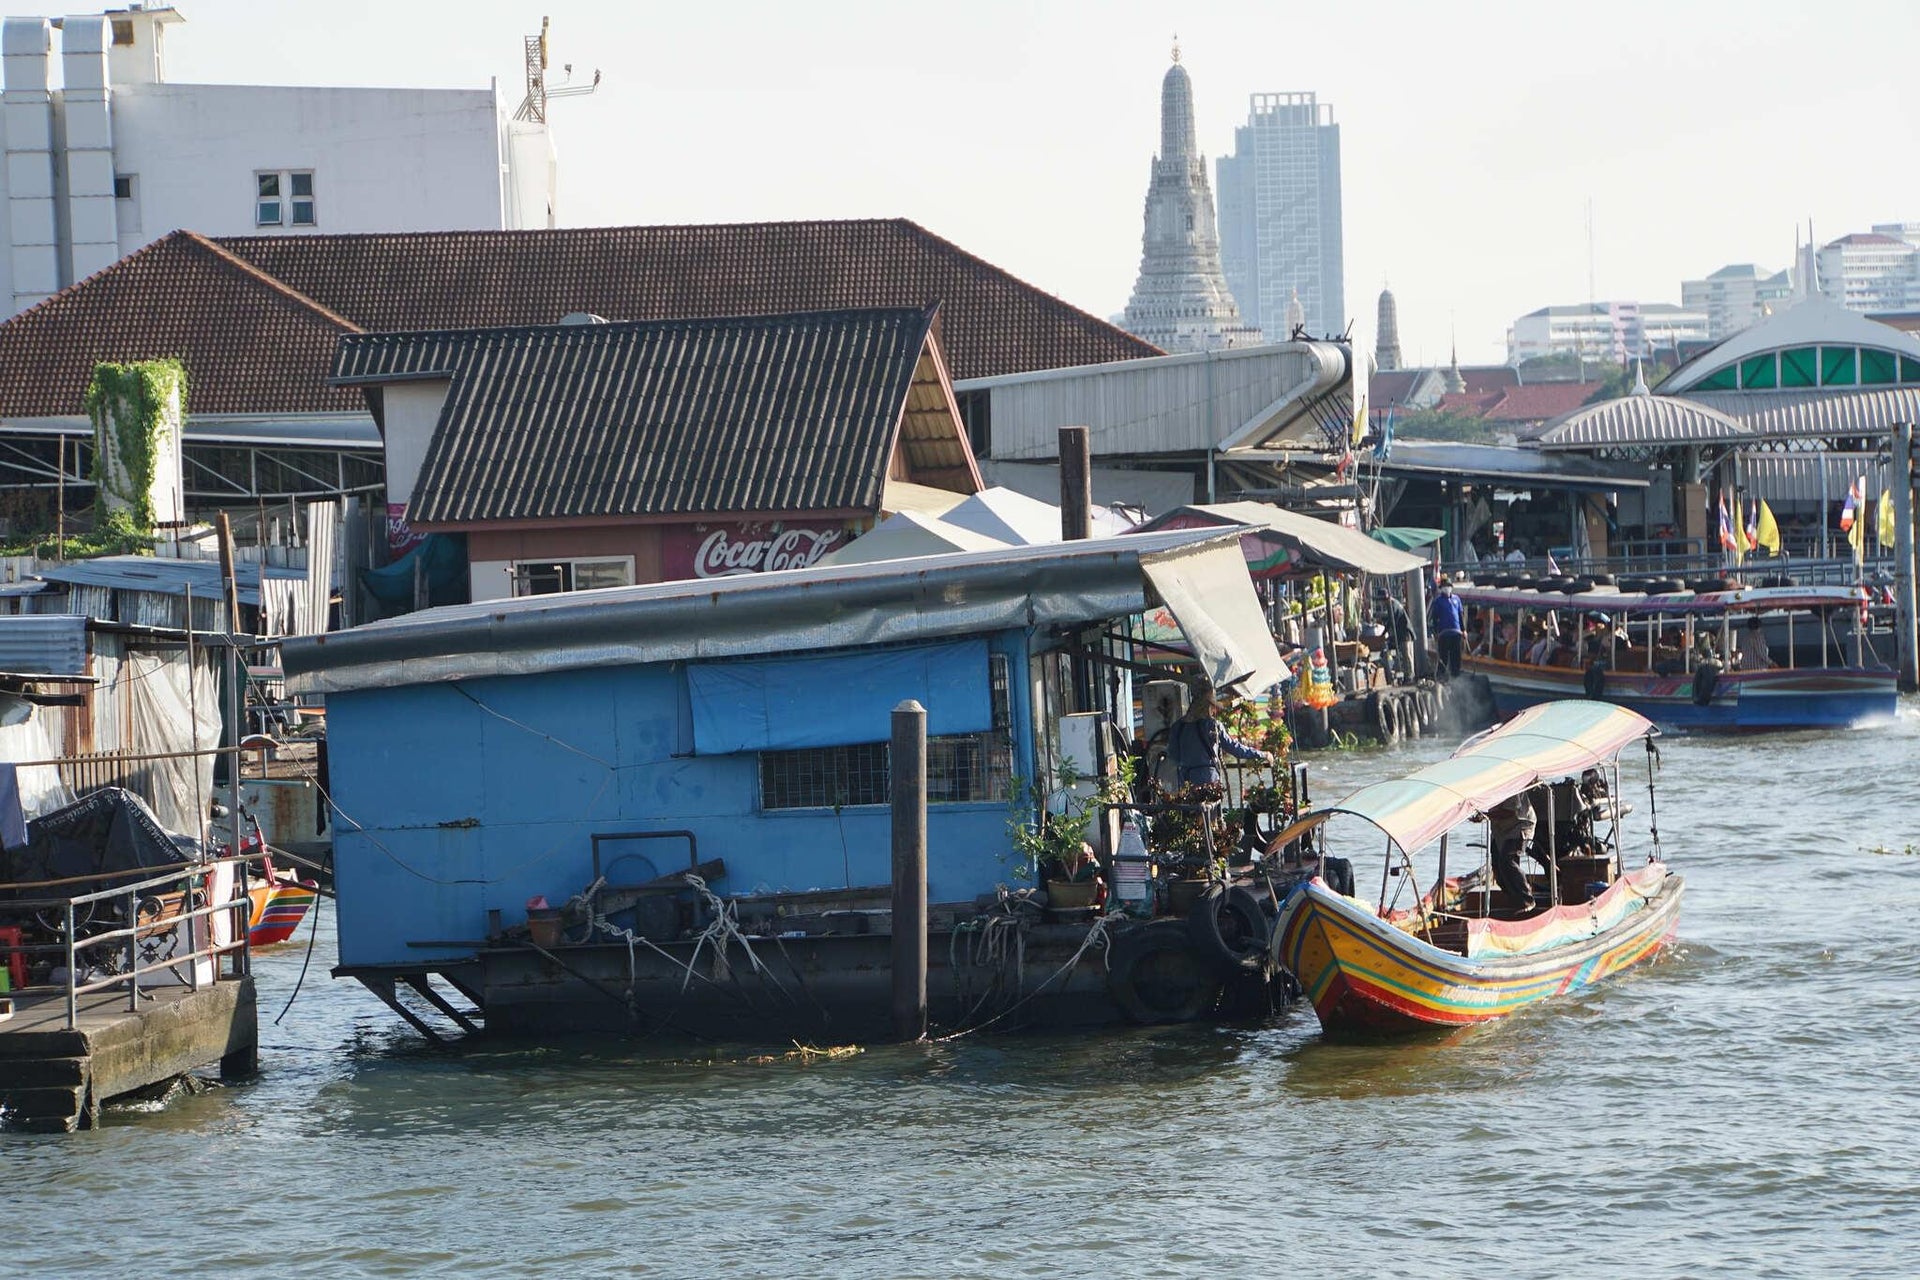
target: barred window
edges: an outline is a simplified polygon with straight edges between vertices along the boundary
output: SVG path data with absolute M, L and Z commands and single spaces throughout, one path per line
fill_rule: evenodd
M 842 746 L 759 752 L 761 805 L 764 810 L 884 805 L 890 802 L 889 744 L 879 742 Z M 1011 716 L 1008 661 L 1003 654 L 989 655 L 993 729 L 985 733 L 931 737 L 928 741 L 927 797 L 930 804 L 1001 800 L 1012 775 Z

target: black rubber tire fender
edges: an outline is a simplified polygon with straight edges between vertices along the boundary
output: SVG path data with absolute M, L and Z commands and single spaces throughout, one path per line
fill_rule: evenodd
M 1195 1021 L 1211 1010 L 1220 993 L 1221 981 L 1215 968 L 1193 945 L 1186 920 L 1160 920 L 1122 932 L 1116 939 L 1108 979 L 1108 992 L 1128 1020 L 1143 1026 Z
M 1246 887 L 1215 884 L 1196 901 L 1187 919 L 1189 937 L 1202 956 L 1222 974 L 1261 969 L 1270 949 L 1272 922 L 1256 897 Z

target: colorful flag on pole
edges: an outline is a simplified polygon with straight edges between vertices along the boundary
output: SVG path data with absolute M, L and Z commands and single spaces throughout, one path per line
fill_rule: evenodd
M 1842 528 L 1847 531 L 1847 539 L 1853 551 L 1857 563 L 1863 560 L 1866 528 L 1866 521 L 1857 517 L 1854 508 L 1862 504 L 1856 503 L 1854 490 L 1850 490 L 1847 506 L 1843 508 L 1842 521 Z M 1864 476 L 1858 488 L 1858 493 L 1864 493 Z
M 1739 545 L 1735 537 L 1723 494 L 1719 502 L 1718 510 L 1719 532 L 1719 542 L 1724 550 L 1737 553 Z
M 1856 522 L 1856 511 L 1864 486 L 1864 477 L 1857 483 L 1850 483 L 1840 516 L 1839 525 L 1842 533 L 1850 533 Z
M 1894 543 L 1895 525 L 1891 490 L 1883 490 L 1879 497 L 1876 533 L 1876 541 L 1883 550 L 1890 548 Z
M 1548 551 L 1546 557 L 1546 571 L 1549 576 L 1558 576 L 1562 573 L 1551 552 L 1552 551 Z
M 1762 499 L 1758 504 L 1757 525 L 1755 539 L 1757 545 L 1766 548 L 1771 555 L 1778 556 L 1781 552 L 1781 539 L 1778 525 L 1767 503 Z
M 1750 500 L 1748 506 L 1748 516 L 1744 532 L 1745 549 L 1750 552 L 1758 549 L 1758 500 Z

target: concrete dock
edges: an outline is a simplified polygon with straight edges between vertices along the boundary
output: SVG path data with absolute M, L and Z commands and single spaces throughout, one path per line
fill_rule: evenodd
M 137 1012 L 128 1010 L 125 991 L 98 991 L 81 997 L 76 1025 L 69 1030 L 65 994 L 13 996 L 14 1015 L 0 1023 L 0 1119 L 7 1127 L 34 1132 L 66 1132 L 95 1126 L 103 1102 L 215 1064 L 227 1080 L 252 1074 L 257 1064 L 256 996 L 252 977 L 243 975 L 194 990 L 183 987 L 147 988 Z

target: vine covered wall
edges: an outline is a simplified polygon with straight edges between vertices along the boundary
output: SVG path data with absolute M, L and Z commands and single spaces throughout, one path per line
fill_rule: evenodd
M 91 478 L 97 487 L 101 518 L 130 526 L 125 532 L 140 537 L 150 536 L 158 518 L 179 519 L 181 433 L 186 401 L 186 371 L 176 359 L 155 359 L 123 363 L 97 363 L 85 396 L 85 406 L 94 429 L 95 447 Z M 156 494 L 170 509 L 156 512 Z

